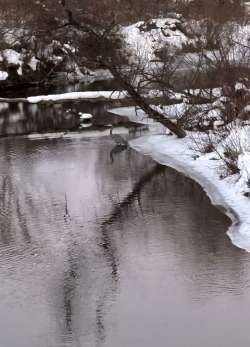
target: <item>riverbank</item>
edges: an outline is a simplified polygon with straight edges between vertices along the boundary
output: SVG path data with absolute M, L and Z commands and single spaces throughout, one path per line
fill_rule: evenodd
M 95 101 L 116 100 L 121 100 L 127 98 L 129 98 L 128 94 L 124 91 L 114 91 L 116 92 L 108 91 L 86 91 L 84 92 L 75 92 L 59 94 L 33 96 L 25 98 L 0 98 L 0 102 L 11 103 L 16 103 L 20 102 L 33 104 L 46 103 L 59 103 L 66 102 L 74 100 L 76 101 L 85 100 L 90 100 L 94 99 Z
M 238 247 L 250 253 L 250 198 L 243 195 L 241 179 L 237 176 L 230 176 L 224 179 L 220 178 L 219 169 L 220 164 L 211 153 L 203 155 L 197 158 L 197 153 L 192 148 L 192 141 L 190 137 L 183 139 L 178 139 L 173 136 L 169 136 L 165 135 L 152 135 L 141 137 L 130 142 L 131 147 L 145 155 L 151 156 L 153 159 L 161 164 L 172 167 L 187 176 L 193 179 L 200 184 L 211 200 L 214 205 L 222 209 L 232 219 L 232 224 L 227 233 L 233 244 Z
M 106 101 L 133 100 L 126 90 L 98 90 L 96 91 L 78 91 L 62 93 L 51 94 L 37 95 L 25 97 L 0 97 L 0 103 L 20 103 L 20 102 L 28 104 L 50 104 L 62 103 L 72 101 Z M 158 103 L 163 100 L 164 97 L 162 92 L 158 90 L 149 90 L 143 94 L 143 97 L 152 101 L 153 103 L 156 99 Z M 171 95 L 166 101 L 165 97 L 165 103 L 174 104 L 179 103 L 184 99 L 184 95 L 180 93 L 173 92 L 172 97 Z

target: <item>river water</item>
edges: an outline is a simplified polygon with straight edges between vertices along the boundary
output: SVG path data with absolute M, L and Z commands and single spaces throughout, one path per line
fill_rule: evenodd
M 194 182 L 173 170 L 162 166 L 126 147 L 117 146 L 110 133 L 110 129 L 128 139 L 138 135 L 145 130 L 130 123 L 123 117 L 114 116 L 108 113 L 109 108 L 122 105 L 106 102 L 80 102 L 53 105 L 0 104 L 0 136 L 4 137 L 0 141 L 0 347 L 225 347 L 244 347 L 250 344 L 248 321 L 250 306 L 250 256 L 232 245 L 225 233 L 231 222 L 212 205 L 202 189 Z M 81 126 L 78 112 L 91 113 L 93 117 L 90 122 Z M 27 93 L 34 94 L 63 92 L 72 90 L 35 90 Z M 112 85 L 102 84 L 93 84 L 93 90 L 112 89 Z M 76 90 L 85 90 L 83 86 L 72 87 Z M 50 132 L 58 134 L 32 134 Z M 25 134 L 29 136 L 11 137 Z
M 49 104 L 8 103 L 0 103 L 0 137 L 22 135 L 26 134 L 56 132 L 85 131 L 90 129 L 104 128 L 111 124 L 114 126 L 128 122 L 122 117 L 113 116 L 107 111 L 113 107 L 118 107 L 122 105 L 120 101 L 99 101 L 93 100 L 93 102 L 87 101 L 76 101 L 70 102 L 58 103 L 53 105 Z M 1 97 L 13 98 L 37 95 L 57 94 L 69 92 L 109 90 L 117 90 L 117 84 L 112 80 L 97 81 L 89 85 L 80 84 L 78 85 L 62 85 L 40 88 L 30 88 L 26 90 L 12 91 L 1 92 Z M 91 121 L 81 127 L 79 112 L 90 113 L 93 117 Z
M 199 186 L 175 171 L 158 165 L 148 158 L 126 148 L 116 150 L 111 137 L 77 137 L 72 135 L 67 138 L 49 139 L 6 138 L 1 140 L 0 153 L 0 204 L 0 347 L 7 347 L 223 347 L 248 346 L 250 342 L 249 324 L 250 300 L 250 256 L 232 245 L 226 235 L 230 221 L 214 207 Z

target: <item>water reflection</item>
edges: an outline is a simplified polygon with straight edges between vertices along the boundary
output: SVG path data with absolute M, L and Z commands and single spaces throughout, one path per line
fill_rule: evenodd
M 249 342 L 247 325 L 250 275 L 248 254 L 232 246 L 225 233 L 230 221 L 213 207 L 204 193 L 195 183 L 172 170 L 156 164 L 149 159 L 127 149 L 115 155 L 115 159 L 111 164 L 110 155 L 114 145 L 111 138 L 75 140 L 69 138 L 52 141 L 30 141 L 23 139 L 6 139 L 1 141 L 0 152 L 0 207 L 0 297 L 0 332 L 4 347 L 52 347 L 137 346 L 166 346 L 166 341 L 172 347 L 201 346 L 245 346 Z M 238 321 L 241 326 L 241 334 L 236 336 L 233 331 Z
M 77 83 L 72 84 L 63 82 L 56 84 L 51 84 L 35 86 L 31 87 L 20 88 L 9 88 L 9 89 L 5 87 L 4 90 L 1 90 L 1 97 L 14 98 L 19 97 L 19 98 L 31 96 L 51 94 L 57 94 L 74 92 L 87 91 L 101 91 L 106 90 L 111 91 L 116 90 L 120 90 L 120 85 L 112 79 L 96 80 Z
M 118 117 L 110 114 L 107 110 L 116 105 L 121 107 L 121 102 L 106 102 L 102 101 L 93 103 L 91 102 L 78 102 L 76 101 L 59 104 L 46 104 L 6 103 L 0 103 L 0 136 L 21 135 L 26 134 L 52 132 L 65 132 L 76 130 L 85 130 L 81 125 L 79 113 L 81 112 L 91 114 L 93 117 L 90 123 L 85 126 L 91 129 L 101 129 L 105 127 L 115 126 L 121 124 L 128 126 L 131 125 L 124 117 Z
M 94 129 L 107 126 L 111 124 L 115 125 L 120 123 L 127 124 L 127 122 L 124 118 L 114 117 L 106 111 L 112 107 L 120 107 L 122 102 L 118 101 L 82 101 L 77 101 L 67 102 L 59 104 L 44 104 L 12 103 L 0 103 L 0 136 L 29 134 L 37 132 L 41 133 L 48 132 L 62 131 L 64 132 L 81 129 L 80 122 L 79 112 L 90 113 L 93 117 L 93 124 L 89 124 Z M 47 86 L 43 88 L 30 88 L 18 91 L 2 91 L 1 96 L 10 98 L 25 97 L 34 95 L 49 94 L 57 94 L 69 92 L 86 91 L 111 90 L 120 90 L 114 80 L 105 80 L 103 81 L 97 81 L 90 84 L 59 85 L 57 86 Z

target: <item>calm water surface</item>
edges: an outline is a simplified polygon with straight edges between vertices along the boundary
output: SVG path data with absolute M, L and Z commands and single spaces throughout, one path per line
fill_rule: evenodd
M 112 116 L 108 111 L 111 107 L 120 107 L 125 102 L 116 101 L 78 101 L 76 100 L 72 102 L 66 102 L 59 104 L 43 104 L 13 103 L 0 103 L 0 137 L 36 133 L 60 132 L 81 131 L 103 127 L 107 127 L 107 125 L 111 124 L 115 125 L 127 123 L 127 120 L 123 117 Z M 97 81 L 91 84 L 86 85 L 82 84 L 53 86 L 44 88 L 32 88 L 2 92 L 1 90 L 1 97 L 10 97 L 8 98 L 25 97 L 35 95 L 58 94 L 67 92 L 109 90 L 119 90 L 116 83 L 111 79 L 106 81 Z M 91 121 L 86 124 L 84 128 L 81 125 L 79 112 L 90 113 L 93 117 Z M 126 103 L 129 105 L 128 100 Z
M 115 145 L 109 137 L 92 139 L 29 140 L 22 138 L 1 140 L 0 153 L 0 316 L 0 347 L 187 347 L 244 347 L 250 344 L 249 320 L 250 316 L 250 255 L 234 247 L 225 234 L 230 221 L 211 205 L 207 197 L 196 184 L 171 169 L 165 168 L 131 150 L 114 153 L 113 160 L 109 154 Z
M 111 115 L 108 111 L 111 107 L 121 106 L 120 102 L 84 102 L 70 102 L 59 104 L 49 105 L 51 104 L 35 104 L 13 103 L 0 103 L 0 137 L 12 136 L 36 133 L 63 132 L 79 131 L 83 132 L 92 129 L 106 128 L 111 124 L 115 126 L 128 123 L 127 118 Z M 85 123 L 82 129 L 79 112 L 90 113 L 93 117 L 89 122 Z

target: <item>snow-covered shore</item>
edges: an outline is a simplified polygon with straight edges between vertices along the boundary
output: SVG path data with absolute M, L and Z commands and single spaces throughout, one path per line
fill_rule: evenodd
M 112 100 L 125 99 L 123 98 L 129 97 L 127 93 L 123 91 L 119 92 L 119 91 L 114 92 L 110 91 L 97 91 L 95 92 L 76 92 L 60 94 L 50 95 L 45 95 L 29 97 L 28 96 L 27 101 L 30 103 L 53 102 L 60 102 L 70 100 L 98 99 L 101 100 L 111 99 Z
M 74 100 L 76 101 L 81 100 L 92 101 L 90 100 L 97 101 L 122 100 L 131 98 L 129 94 L 125 91 L 84 91 L 82 92 L 71 92 L 59 94 L 40 95 L 23 98 L 0 98 L 0 102 L 4 103 L 8 102 L 10 103 L 21 102 L 34 104 L 45 103 L 58 103 L 70 101 Z M 151 90 L 144 94 L 144 97 L 152 99 L 162 97 L 162 93 L 157 90 Z M 181 95 L 178 93 L 172 97 L 177 98 L 181 98 Z
M 234 176 L 223 179 L 220 178 L 218 166 L 218 161 L 213 159 L 210 155 L 205 155 L 195 159 L 194 152 L 191 148 L 191 139 L 188 137 L 184 139 L 178 139 L 173 136 L 169 136 L 165 135 L 152 135 L 141 137 L 130 142 L 131 147 L 145 155 L 149 155 L 156 161 L 164 165 L 169 166 L 181 172 L 185 175 L 193 179 L 200 184 L 210 198 L 213 204 L 221 208 L 232 220 L 232 224 L 227 233 L 233 244 L 238 247 L 250 252 L 250 199 L 242 194 L 241 186 Z
M 25 98 L 0 98 L 0 102 L 21 102 L 34 104 L 45 103 L 58 103 L 70 101 L 75 100 L 92 100 L 96 101 L 109 100 L 120 100 L 125 99 L 130 97 L 125 91 L 87 91 L 85 92 L 75 92 L 59 94 L 43 95 L 33 96 Z

